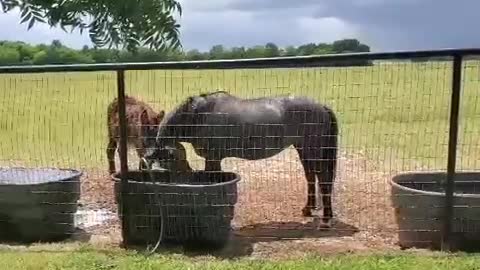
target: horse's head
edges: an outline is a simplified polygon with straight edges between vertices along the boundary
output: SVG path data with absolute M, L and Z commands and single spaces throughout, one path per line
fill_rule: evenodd
M 173 146 L 169 145 L 165 145 L 161 147 L 155 148 L 150 151 L 147 151 L 147 155 L 144 158 L 152 163 L 157 163 L 161 168 L 166 169 L 173 172 L 188 172 L 193 170 L 189 165 L 187 158 L 186 150 L 181 143 L 177 143 Z
M 158 131 L 159 125 L 163 119 L 165 115 L 164 109 L 157 113 L 151 110 L 144 108 L 140 115 L 139 122 L 140 134 L 142 138 L 142 143 L 144 148 L 150 148 L 155 146 L 156 142 L 156 138 Z

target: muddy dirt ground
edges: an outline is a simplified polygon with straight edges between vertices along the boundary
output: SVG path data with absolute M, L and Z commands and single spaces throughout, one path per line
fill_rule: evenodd
M 341 152 L 339 156 L 338 172 L 334 187 L 333 202 L 335 220 L 330 230 L 320 229 L 318 219 L 302 217 L 301 211 L 306 201 L 306 181 L 296 152 L 291 148 L 272 158 L 258 161 L 248 161 L 231 158 L 224 161 L 222 165 L 224 170 L 238 172 L 243 179 L 239 182 L 239 198 L 236 208 L 233 223 L 235 230 L 233 242 L 222 251 L 229 256 L 249 255 L 254 256 L 280 257 L 313 252 L 323 253 L 356 252 L 376 250 L 396 250 L 396 227 L 393 210 L 390 201 L 390 187 L 387 180 L 396 172 L 392 171 L 387 172 L 377 163 L 367 159 L 360 153 Z M 108 210 L 115 214 L 116 208 L 113 193 L 113 184 L 105 170 L 91 170 L 85 172 L 82 182 L 82 195 L 81 202 L 83 208 Z M 89 235 L 90 242 L 105 245 L 119 245 L 121 239 L 119 221 L 113 214 L 113 218 L 103 222 L 103 224 L 86 228 L 84 232 Z M 130 168 L 135 168 L 137 159 L 132 154 Z M 191 162 L 192 167 L 201 169 L 201 162 Z M 91 218 L 96 219 L 95 214 Z

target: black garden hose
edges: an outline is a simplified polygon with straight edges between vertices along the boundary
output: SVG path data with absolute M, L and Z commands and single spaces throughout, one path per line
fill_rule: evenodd
M 164 233 L 164 216 L 163 212 L 162 207 L 160 204 L 160 201 L 158 192 L 156 188 L 152 188 L 154 189 L 156 203 L 159 205 L 160 217 L 160 228 L 159 237 L 156 244 L 155 245 L 152 250 L 148 251 L 148 247 L 147 250 L 149 254 L 150 255 L 156 252 L 156 251 L 160 245 L 163 239 Z M 153 174 L 151 168 L 151 166 L 146 166 L 146 169 L 149 175 L 151 181 L 154 183 L 154 179 Z M 149 164 L 145 158 L 142 158 L 142 161 L 146 163 L 144 164 Z

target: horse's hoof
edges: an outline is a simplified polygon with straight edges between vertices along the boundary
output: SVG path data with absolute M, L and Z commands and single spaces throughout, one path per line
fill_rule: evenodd
M 304 217 L 312 217 L 313 215 L 312 216 L 312 212 L 311 208 L 304 208 L 303 210 L 302 208 L 302 213 Z
M 332 228 L 332 219 L 328 218 L 330 219 L 321 219 L 321 221 L 319 225 L 319 228 L 322 229 L 328 229 Z

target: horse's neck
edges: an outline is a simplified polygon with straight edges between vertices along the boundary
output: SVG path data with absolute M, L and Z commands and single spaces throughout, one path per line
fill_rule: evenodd
M 187 117 L 188 121 L 183 121 L 181 116 L 178 115 L 182 113 L 177 111 L 178 112 L 173 112 L 165 122 L 160 124 L 162 127 L 158 133 L 159 136 L 171 137 L 172 136 L 188 136 L 187 132 L 188 133 L 193 133 L 196 131 L 190 132 L 189 131 L 191 128 L 195 126 L 195 123 L 189 119 L 191 117 Z

